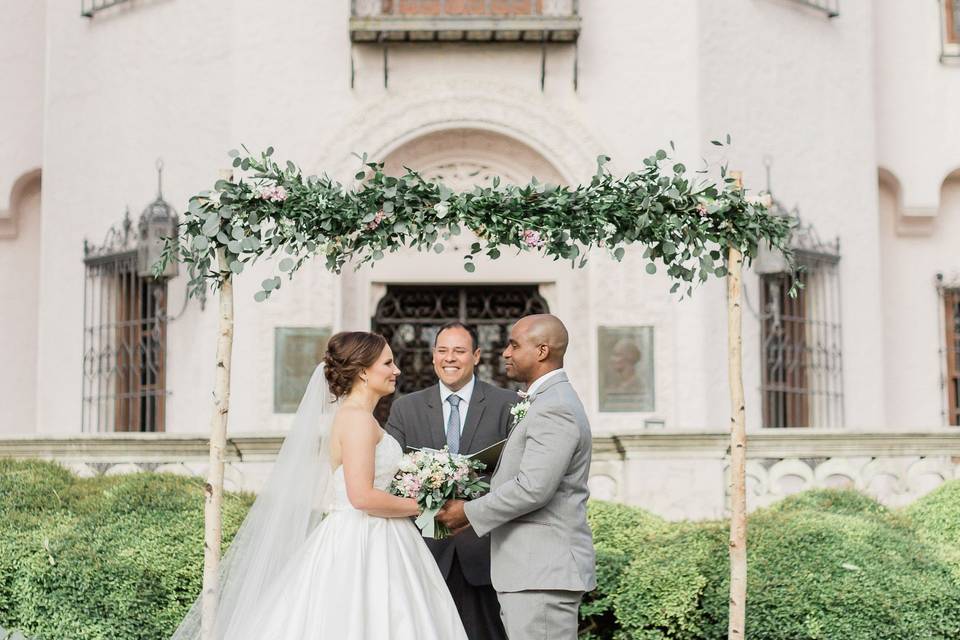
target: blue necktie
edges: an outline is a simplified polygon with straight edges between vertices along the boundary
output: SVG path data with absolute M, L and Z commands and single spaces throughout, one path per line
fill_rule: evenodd
M 459 453 L 460 439 L 460 415 L 458 407 L 461 400 L 459 396 L 452 394 L 447 399 L 451 408 L 446 430 L 447 443 L 449 452 L 454 453 Z

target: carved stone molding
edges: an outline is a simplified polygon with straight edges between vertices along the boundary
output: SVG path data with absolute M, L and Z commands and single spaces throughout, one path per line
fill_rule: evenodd
M 818 487 L 850 487 L 868 493 L 889 506 L 903 506 L 950 479 L 960 478 L 960 429 L 941 429 L 860 432 L 806 429 L 755 432 L 748 434 L 748 504 L 751 509 L 764 506 L 798 491 Z M 589 482 L 595 498 L 629 502 L 671 519 L 724 517 L 728 468 L 728 434 L 721 432 L 658 431 L 647 433 L 598 435 L 593 438 L 594 459 Z M 66 436 L 20 436 L 0 438 L 0 458 L 38 458 L 58 461 L 84 475 L 96 475 L 154 471 L 204 476 L 208 460 L 208 439 L 200 435 L 115 433 Z M 239 434 L 228 439 L 226 450 L 226 486 L 231 490 L 259 490 L 284 440 L 283 432 Z
M 330 167 L 334 176 L 351 176 L 356 170 L 359 161 L 351 154 L 366 151 L 375 159 L 385 158 L 394 150 L 421 136 L 450 129 L 476 129 L 495 132 L 517 140 L 530 147 L 557 168 L 565 181 L 573 184 L 587 179 L 596 169 L 595 158 L 603 150 L 581 118 L 538 92 L 504 84 L 445 79 L 443 83 L 425 82 L 390 91 L 390 100 L 378 96 L 370 99 L 353 111 L 353 117 L 335 130 L 339 132 L 338 141 L 322 146 L 335 150 L 330 157 L 317 157 L 316 167 Z
M 748 487 L 748 501 L 751 509 L 767 505 L 788 495 L 814 488 L 852 488 L 872 496 L 887 506 L 896 507 L 902 506 L 924 495 L 944 482 L 960 477 L 960 458 L 945 456 L 906 456 L 875 458 L 859 456 L 846 458 L 812 459 L 770 459 L 750 460 L 747 465 Z M 725 477 L 730 472 L 726 468 Z

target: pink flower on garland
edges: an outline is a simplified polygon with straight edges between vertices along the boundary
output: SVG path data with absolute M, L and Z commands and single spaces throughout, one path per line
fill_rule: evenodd
M 373 230 L 377 229 L 382 222 L 386 216 L 383 210 L 377 212 L 374 218 L 367 226 L 368 230 Z
M 544 246 L 545 241 L 541 236 L 540 232 L 528 229 L 522 231 L 520 234 L 521 239 L 528 247 L 537 248 Z
M 287 190 L 281 185 L 277 185 L 273 186 L 268 186 L 260 187 L 257 192 L 257 197 L 272 202 L 283 202 L 287 197 Z

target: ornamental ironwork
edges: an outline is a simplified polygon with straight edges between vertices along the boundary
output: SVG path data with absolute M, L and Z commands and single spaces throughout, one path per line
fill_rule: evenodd
M 840 284 L 839 277 L 840 246 L 839 238 L 827 241 L 821 239 L 813 224 L 803 222 L 797 207 L 789 209 L 773 197 L 770 212 L 793 220 L 789 246 L 800 269 L 792 274 L 782 255 L 766 250 L 760 252 L 755 267 L 760 276 L 761 365 L 761 388 L 764 426 L 774 428 L 809 427 L 838 427 L 844 424 L 843 363 Z M 804 285 L 795 296 L 788 295 L 796 280 Z M 769 158 L 765 163 L 767 167 L 767 192 L 770 193 L 770 163 Z
M 446 323 L 456 321 L 471 325 L 477 329 L 481 357 L 476 373 L 480 379 L 502 387 L 519 389 L 522 385 L 507 379 L 501 355 L 506 346 L 510 328 L 515 321 L 526 315 L 549 312 L 548 304 L 540 294 L 536 285 L 444 286 L 391 285 L 377 306 L 372 322 L 373 331 L 382 334 L 389 342 L 398 366 L 402 371 L 395 396 L 384 399 L 377 409 L 377 417 L 384 423 L 392 398 L 425 388 L 437 382 L 432 362 L 432 351 L 437 332 Z
M 155 201 L 146 207 L 135 230 L 128 208 L 122 221 L 109 230 L 98 246 L 84 240 L 84 262 L 85 266 L 82 401 L 82 428 L 85 432 L 130 431 L 164 431 L 166 388 L 167 277 L 175 274 L 176 270 L 164 272 L 159 279 L 152 276 L 148 267 L 166 228 L 176 228 L 176 213 L 163 199 L 161 189 Z M 158 164 L 158 176 L 163 166 Z

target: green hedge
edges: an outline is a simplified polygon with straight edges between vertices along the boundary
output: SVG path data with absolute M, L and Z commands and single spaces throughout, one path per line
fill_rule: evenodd
M 202 561 L 203 509 L 202 482 L 197 478 L 148 473 L 81 479 L 53 463 L 0 461 L 0 628 L 16 628 L 43 640 L 155 639 L 168 637 L 199 591 Z M 794 496 L 750 515 L 747 637 L 751 640 L 960 640 L 960 480 L 947 484 L 904 510 L 890 511 L 864 495 L 847 491 L 812 491 Z M 587 596 L 581 609 L 585 640 L 719 640 L 726 637 L 728 573 L 726 522 L 670 523 L 634 507 L 594 501 L 588 511 L 597 551 L 598 589 Z M 230 540 L 251 503 L 251 495 L 227 495 L 224 521 L 226 542 Z
M 960 583 L 960 479 L 947 483 L 905 509 L 905 514 L 921 538 L 935 546 L 941 551 L 943 558 L 950 567 L 955 579 Z
M 960 582 L 950 560 L 960 540 L 960 482 L 946 485 L 903 512 L 892 512 L 866 496 L 852 491 L 816 490 L 794 496 L 751 515 L 749 525 L 747 638 L 754 640 L 931 640 L 960 638 Z M 728 586 L 728 523 L 719 522 L 667 524 L 633 508 L 593 502 L 590 514 L 597 542 L 599 586 L 580 610 L 592 638 L 652 640 L 719 640 L 726 637 Z
M 18 462 L 0 460 L 0 626 L 19 629 L 43 639 L 102 640 L 168 638 L 199 592 L 202 566 L 203 512 L 202 480 L 191 477 L 150 473 L 80 479 L 55 464 L 34 461 Z M 253 497 L 243 494 L 225 496 L 224 539 L 229 544 Z

